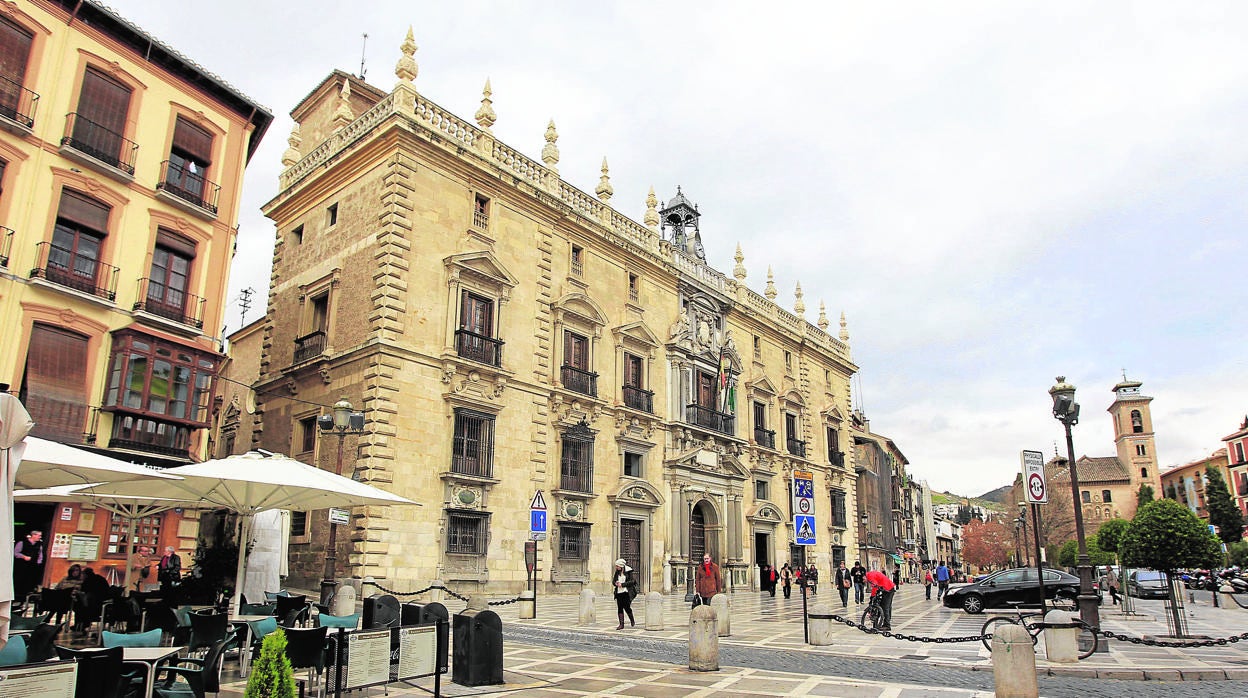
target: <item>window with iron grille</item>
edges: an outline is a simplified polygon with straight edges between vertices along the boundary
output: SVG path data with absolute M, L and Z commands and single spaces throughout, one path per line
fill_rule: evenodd
M 590 539 L 588 526 L 581 524 L 569 524 L 565 523 L 559 525 L 559 559 L 568 560 L 584 560 L 588 559 Z
M 307 512 L 301 511 L 291 511 L 291 520 L 290 537 L 301 537 L 308 535 L 307 524 Z
M 591 494 L 593 490 L 593 444 L 594 432 L 583 422 L 564 431 L 562 443 L 560 489 Z
M 454 428 L 452 452 L 451 472 L 481 477 L 492 477 L 492 469 L 494 416 L 463 409 L 456 409 L 454 417 Z
M 846 512 L 846 494 L 843 490 L 835 489 L 831 491 L 831 521 L 833 526 L 842 527 L 846 527 L 847 523 Z
M 488 514 L 448 511 L 447 534 L 447 553 L 456 554 L 483 555 L 486 551 Z

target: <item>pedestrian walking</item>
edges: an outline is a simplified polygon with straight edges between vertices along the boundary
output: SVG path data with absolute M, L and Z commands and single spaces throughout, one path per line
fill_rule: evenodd
M 788 562 L 786 562 L 782 567 L 780 571 L 780 580 L 783 588 L 784 598 L 789 599 L 791 595 L 791 588 L 794 577 L 793 571 Z
M 773 565 L 767 564 L 763 566 L 762 577 L 762 590 L 768 592 L 771 597 L 775 598 L 778 574 Z
M 892 581 L 883 573 L 877 570 L 872 570 L 866 573 L 866 581 L 871 585 L 871 597 L 878 596 L 882 614 L 879 630 L 891 631 L 891 623 L 892 603 L 896 588 Z
M 924 571 L 924 581 L 926 600 L 931 600 L 931 593 L 934 580 L 931 570 L 929 569 Z
M 847 609 L 848 597 L 849 591 L 853 584 L 851 574 L 844 561 L 841 561 L 836 571 L 834 582 L 842 602 L 842 607 Z
M 813 562 L 812 562 L 805 571 L 803 575 L 803 580 L 809 587 L 812 594 L 817 593 L 818 572 Z
M 709 604 L 711 599 L 714 595 L 722 592 L 723 588 L 719 566 L 713 562 L 710 554 L 704 554 L 702 564 L 695 569 L 695 594 L 694 605 Z
M 941 600 L 948 590 L 950 578 L 950 571 L 944 560 L 941 560 L 936 570 L 935 577 L 938 588 L 937 600 Z
M 855 597 L 856 604 L 863 603 L 865 592 L 865 580 L 866 570 L 860 561 L 855 561 L 855 565 L 851 569 L 851 578 L 854 585 Z
M 1113 604 L 1118 605 L 1120 600 L 1118 587 L 1119 581 L 1112 567 L 1107 564 L 1102 586 L 1108 588 Z
M 631 627 L 635 627 L 635 620 L 631 604 L 637 593 L 637 584 L 632 568 L 627 565 L 625 559 L 616 559 L 614 568 L 613 583 L 614 597 L 616 601 L 618 621 L 617 630 L 623 629 L 625 615 L 627 615 Z
M 893 570 L 892 576 L 892 580 L 895 586 L 899 587 L 901 585 L 900 572 L 900 568 L 898 567 Z

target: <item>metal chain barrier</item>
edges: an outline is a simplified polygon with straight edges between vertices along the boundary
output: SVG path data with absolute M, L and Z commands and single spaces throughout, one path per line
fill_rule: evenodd
M 1173 648 L 1188 648 L 1201 647 L 1224 646 L 1242 641 L 1248 641 L 1248 632 L 1235 636 L 1205 640 L 1175 641 L 1161 641 L 1153 639 L 1131 637 L 1106 630 L 1100 630 L 1099 634 L 1108 639 L 1113 639 L 1128 642 L 1133 644 L 1151 646 Z
M 992 634 L 982 635 L 951 637 L 932 637 L 898 633 L 874 629 L 838 615 L 832 615 L 831 619 L 870 634 L 879 635 L 895 639 L 916 642 L 932 643 L 936 644 L 980 642 L 986 639 L 991 639 Z
M 395 596 L 415 596 L 435 590 L 440 590 L 445 592 L 451 596 L 466 603 L 469 601 L 469 597 L 459 594 L 443 585 L 432 585 L 420 590 L 408 592 L 401 592 L 387 588 L 380 584 L 373 582 L 367 583 L 385 593 Z M 499 606 L 517 603 L 522 599 L 519 596 L 512 599 L 488 602 L 488 606 Z

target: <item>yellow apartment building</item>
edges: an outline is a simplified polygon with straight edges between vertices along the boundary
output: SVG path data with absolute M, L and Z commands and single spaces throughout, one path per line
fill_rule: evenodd
M 559 176 L 558 132 L 551 122 L 539 163 L 495 138 L 488 82 L 474 124 L 417 92 L 415 46 L 409 31 L 395 70 L 397 83 L 389 93 L 343 72 L 332 72 L 296 106 L 278 194 L 263 208 L 278 230 L 256 385 L 253 445 L 337 469 L 338 438 L 319 438 L 316 419 L 343 396 L 365 416 L 364 434 L 347 439 L 341 472 L 418 501 L 423 507 L 357 508 L 339 540 L 337 577 L 370 577 L 401 591 L 433 582 L 514 592 L 526 584 L 524 543 L 538 537 L 537 577 L 543 592 L 605 591 L 613 559 L 624 558 L 637 571 L 643 590 L 684 590 L 691 562 L 710 552 L 735 589 L 754 587 L 757 565 L 803 559 L 817 563 L 827 579 L 831 561 L 856 548 L 854 470 L 847 439 L 852 363 L 844 317 L 834 338 L 823 305 L 812 324 L 798 286 L 792 310 L 779 307 L 770 277 L 763 294 L 748 288 L 741 250 L 731 278 L 706 264 L 698 207 L 679 187 L 662 204 L 651 190 L 640 224 L 614 208 L 607 162 L 591 195 Z M 328 538 L 326 512 L 295 513 L 291 542 L 291 583 L 319 580 Z M 789 492 L 794 472 L 810 472 L 814 484 L 815 546 L 796 546 Z M 531 507 L 539 495 L 548 521 L 545 535 L 532 535 Z
M 207 452 L 212 402 L 220 357 L 218 337 L 237 228 L 243 170 L 273 118 L 265 108 L 96 1 L 19 0 L 5 3 L 0 14 L 0 256 L 0 385 L 18 394 L 37 423 L 33 435 L 96 449 L 129 460 L 167 467 L 203 458 Z M 105 566 L 122 555 L 117 521 L 75 505 L 63 505 L 49 534 L 100 535 L 102 540 L 95 560 L 76 560 Z M 141 523 L 137 542 L 193 548 L 195 529 L 172 514 Z M 51 509 L 26 509 L 24 525 L 49 531 Z M 46 578 L 59 579 L 70 560 L 57 557 L 55 545 Z

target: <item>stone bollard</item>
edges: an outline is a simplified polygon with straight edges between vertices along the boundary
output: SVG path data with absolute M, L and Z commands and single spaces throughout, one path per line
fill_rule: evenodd
M 331 614 L 337 616 L 348 616 L 356 613 L 356 592 L 355 587 L 348 584 L 340 584 L 332 602 Z
M 520 593 L 519 610 L 519 619 L 534 619 L 536 616 L 536 608 L 535 593 L 530 590 L 525 590 Z
M 815 646 L 829 646 L 833 644 L 833 622 L 830 617 L 833 613 L 831 606 L 825 603 L 821 603 L 814 606 L 810 612 L 808 624 L 809 644 Z M 827 616 L 825 618 L 819 616 Z
M 1079 627 L 1072 627 L 1050 628 L 1046 627 L 1044 633 L 1047 661 L 1062 663 L 1072 663 L 1078 661 L 1078 643 Z M 1045 623 L 1057 625 L 1069 624 L 1078 616 L 1074 613 L 1058 610 L 1048 611 L 1045 617 Z
M 1039 698 L 1038 686 L 1035 650 L 1029 634 L 1025 628 L 1016 624 L 999 624 L 993 633 L 992 646 L 992 661 L 996 698 Z
M 431 590 L 431 601 L 441 603 L 445 601 L 445 593 L 441 588 Z M 442 580 L 434 580 L 431 586 L 440 587 L 446 586 Z
M 663 565 L 663 594 L 670 594 L 672 591 L 673 580 L 672 582 L 672 568 L 670 559 L 665 559 Z
M 648 631 L 660 631 L 664 630 L 663 602 L 663 597 L 661 593 L 654 591 L 646 594 L 645 607 L 645 629 Z
M 719 649 L 716 612 L 713 606 L 701 605 L 691 610 L 689 624 L 689 669 L 695 671 L 719 671 Z
M 717 622 L 717 633 L 719 637 L 731 637 L 731 613 L 729 596 L 720 592 L 712 597 L 710 605 L 716 612 Z
M 583 626 L 594 625 L 596 622 L 596 618 L 594 606 L 595 596 L 594 592 L 590 589 L 585 589 L 580 592 L 578 624 Z
M 483 593 L 470 595 L 467 604 L 467 610 L 484 611 L 489 610 L 488 599 Z

